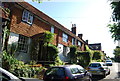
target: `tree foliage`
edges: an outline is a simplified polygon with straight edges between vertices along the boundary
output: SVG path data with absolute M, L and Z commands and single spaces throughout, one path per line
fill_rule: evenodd
M 97 60 L 101 59 L 102 55 L 103 54 L 99 51 L 94 51 L 93 56 L 93 60 Z
M 114 24 L 109 24 L 108 26 L 110 29 L 111 35 L 112 33 L 112 38 L 114 38 L 114 40 L 120 40 L 120 25 L 117 23 L 112 23 Z
M 116 47 L 116 49 L 114 49 L 114 53 L 112 53 L 116 56 L 120 56 L 120 47 Z
M 52 42 L 54 38 L 54 34 L 48 31 L 46 31 L 45 33 L 44 31 L 44 36 L 43 41 L 45 44 L 48 43 Z
M 113 53 L 115 56 L 115 61 L 120 62 L 120 47 L 117 46 L 115 50 L 114 48 L 114 53 Z
M 80 51 L 78 53 L 77 51 L 78 59 L 78 64 L 79 64 L 84 67 L 87 67 L 91 61 L 91 53 L 88 51 L 82 51 L 84 52 Z
M 111 7 L 113 10 L 112 14 L 112 18 L 115 23 L 111 24 L 108 25 L 108 26 L 110 29 L 111 35 L 112 33 L 112 39 L 113 37 L 115 41 L 118 40 L 120 40 L 120 1 L 118 2 L 113 2 L 111 3 Z
M 120 20 L 120 1 L 118 2 L 113 2 L 111 3 L 111 7 L 113 10 L 112 17 L 113 21 L 117 22 L 118 21 Z
M 70 52 L 68 54 L 70 61 L 70 63 L 76 63 L 77 61 L 77 46 L 70 46 Z
M 47 49 L 48 53 L 47 58 L 48 61 L 55 61 L 56 57 L 57 59 L 58 53 L 58 48 L 55 46 L 51 44 L 48 44 Z

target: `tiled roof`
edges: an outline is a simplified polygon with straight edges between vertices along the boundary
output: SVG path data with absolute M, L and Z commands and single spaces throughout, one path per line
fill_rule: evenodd
M 17 4 L 28 10 L 34 14 L 35 15 L 41 18 L 50 24 L 53 25 L 59 29 L 63 31 L 67 34 L 75 38 L 76 38 L 84 43 L 86 42 L 82 39 L 81 39 L 78 37 L 65 27 L 63 26 L 59 23 L 47 15 L 42 12 L 31 5 L 29 3 L 25 2 L 16 2 Z

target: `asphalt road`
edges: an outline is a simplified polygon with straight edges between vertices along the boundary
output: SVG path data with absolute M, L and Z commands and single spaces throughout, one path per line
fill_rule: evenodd
M 107 78 L 103 78 L 99 76 L 93 76 L 93 81 L 120 81 L 120 63 L 113 63 L 113 66 L 109 66 L 110 70 L 110 74 L 105 77 Z

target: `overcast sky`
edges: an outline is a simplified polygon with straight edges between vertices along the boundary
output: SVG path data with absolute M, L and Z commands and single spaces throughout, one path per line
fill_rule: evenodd
M 112 57 L 113 55 L 113 49 L 115 49 L 116 45 L 111 37 L 111 35 L 108 28 L 107 29 L 107 24 L 109 23 L 111 15 L 111 9 L 109 3 L 107 1 L 109 0 L 53 0 L 47 1 L 40 3 L 39 4 L 35 2 L 31 2 L 30 0 L 24 0 L 28 2 L 30 2 L 29 3 L 55 20 L 70 30 L 71 30 L 71 28 L 72 24 L 76 24 L 77 30 L 77 34 L 82 33 L 83 35 L 83 39 L 85 40 L 89 40 L 89 44 L 94 43 L 101 43 L 102 45 L 102 49 L 107 55 L 108 56 Z

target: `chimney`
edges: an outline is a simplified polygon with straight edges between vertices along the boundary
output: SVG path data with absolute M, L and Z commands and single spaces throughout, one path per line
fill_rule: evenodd
M 83 36 L 83 34 L 78 34 L 78 36 L 81 40 Z
M 71 29 L 72 33 L 76 35 L 76 24 L 72 24 L 72 28 Z
M 87 45 L 88 44 L 88 40 L 86 40 Z

